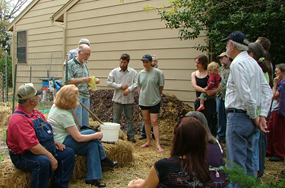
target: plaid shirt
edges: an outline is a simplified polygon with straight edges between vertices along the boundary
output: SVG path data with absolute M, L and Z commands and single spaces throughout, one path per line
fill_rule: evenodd
M 77 78 L 90 77 L 89 70 L 87 64 L 85 63 L 82 64 L 75 59 L 77 58 L 74 58 L 68 62 L 68 80 L 74 79 Z M 89 92 L 88 83 L 81 83 L 77 85 L 77 86 L 79 90 L 79 97 L 82 98 L 86 99 L 90 97 Z
M 225 69 L 224 65 L 220 68 L 219 73 L 220 77 L 221 75 L 221 83 L 220 81 L 221 88 L 219 92 L 218 91 L 217 96 L 219 99 L 224 101 L 225 100 L 226 88 L 227 83 L 230 72 L 230 67 L 226 68 Z

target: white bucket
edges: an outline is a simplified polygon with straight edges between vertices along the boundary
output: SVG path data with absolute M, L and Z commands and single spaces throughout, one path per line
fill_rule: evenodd
M 105 123 L 100 125 L 101 129 L 101 131 L 103 134 L 102 142 L 103 141 L 116 141 L 114 142 L 118 141 L 119 135 L 120 124 L 114 123 L 107 123 L 103 122 Z

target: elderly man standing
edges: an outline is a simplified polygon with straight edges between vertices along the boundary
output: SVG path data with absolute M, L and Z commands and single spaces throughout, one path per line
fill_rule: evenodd
M 130 56 L 127 54 L 122 54 L 120 58 L 120 67 L 118 67 L 114 69 L 110 72 L 108 76 L 107 81 L 108 86 L 112 87 L 115 89 L 112 101 L 113 101 L 113 122 L 120 123 L 122 112 L 124 110 L 127 120 L 128 125 L 127 130 L 128 140 L 134 143 L 136 142 L 135 138 L 134 137 L 135 133 L 134 128 L 133 113 L 134 115 L 134 91 L 136 90 L 137 86 L 137 73 L 134 69 L 129 67 L 128 65 L 130 60 Z
M 220 142 L 224 142 L 225 141 L 227 118 L 226 120 L 227 117 L 225 109 L 225 101 L 226 87 L 228 79 L 230 72 L 231 59 L 228 57 L 226 52 L 224 52 L 217 56 L 222 65 L 220 69 L 219 70 L 219 74 L 221 77 L 221 83 L 220 81 L 221 88 L 219 92 L 218 91 L 216 101 L 217 105 L 218 123 L 218 129 L 217 138 Z
M 234 32 L 221 41 L 226 41 L 227 55 L 233 59 L 230 70 L 230 74 L 228 80 L 225 100 L 225 104 L 227 115 L 227 131 L 226 135 L 227 157 L 228 160 L 236 163 L 242 167 L 244 167 L 247 173 L 253 176 L 255 175 L 255 171 L 252 158 L 254 147 L 254 135 L 258 127 L 262 132 L 267 132 L 266 117 L 270 107 L 270 102 L 272 95 L 271 90 L 267 82 L 261 69 L 254 59 L 248 55 L 247 51 L 249 42 L 246 36 L 240 32 Z M 257 109 L 260 109 L 260 116 L 257 116 Z
M 74 167 L 75 157 L 74 151 L 64 145 L 54 141 L 54 139 L 51 125 L 47 122 L 45 118 L 38 110 L 34 109 L 36 107 L 40 100 L 38 96 L 43 92 L 35 89 L 32 83 L 28 84 L 25 84 L 19 87 L 17 95 L 19 104 L 10 118 L 7 133 L 7 143 L 11 160 L 17 168 L 25 171 L 32 172 L 31 188 L 48 188 L 49 179 L 53 174 L 53 170 L 55 175 L 52 187 L 61 188 L 67 188 L 69 180 L 72 175 Z
M 72 59 L 78 55 L 79 47 L 80 45 L 85 44 L 89 46 L 90 46 L 90 44 L 89 40 L 85 38 L 81 38 L 78 44 L 78 48 L 70 50 L 67 54 L 68 58 L 68 61 L 72 60 Z
M 89 72 L 88 65 L 87 67 L 87 62 L 91 54 L 91 48 L 87 45 L 84 44 L 79 46 L 78 54 L 79 55 L 68 62 L 68 84 L 73 84 L 77 86 L 79 90 L 79 101 L 80 101 L 88 108 L 90 108 L 90 101 L 89 88 L 88 83 L 90 82 L 91 78 Z M 78 105 L 74 111 L 77 118 L 81 127 L 81 130 L 88 129 L 89 123 L 89 113 L 82 105 Z M 96 79 L 96 84 L 100 83 L 100 79 Z
M 165 82 L 164 81 L 164 72 L 162 70 L 158 69 L 158 64 L 158 59 L 156 55 L 152 55 L 152 61 L 151 65 L 152 67 L 157 68 L 160 72 L 162 76 L 163 82 L 163 86 Z M 140 138 L 139 138 L 140 140 L 148 138 L 146 136 L 145 126 L 145 122 L 143 118 L 142 124 L 142 128 L 141 133 L 142 131 Z M 155 137 L 153 133 L 152 132 L 152 136 L 155 140 Z M 153 130 L 153 127 L 150 129 Z

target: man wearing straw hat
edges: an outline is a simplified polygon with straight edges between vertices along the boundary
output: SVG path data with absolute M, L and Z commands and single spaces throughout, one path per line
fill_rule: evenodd
M 71 177 L 74 169 L 75 155 L 73 149 L 66 147 L 62 144 L 54 142 L 53 134 L 51 125 L 47 123 L 45 117 L 38 110 L 34 109 L 36 107 L 40 100 L 38 96 L 43 92 L 40 90 L 36 90 L 32 83 L 20 85 L 17 95 L 19 104 L 10 118 L 7 133 L 7 143 L 11 160 L 17 168 L 25 171 L 32 172 L 31 185 L 32 188 L 48 188 L 49 179 L 53 174 L 54 170 L 54 179 L 52 187 L 67 188 L 69 180 Z

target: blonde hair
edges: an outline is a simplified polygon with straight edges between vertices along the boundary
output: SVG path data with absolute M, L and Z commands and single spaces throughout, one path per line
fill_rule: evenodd
M 72 85 L 66 85 L 62 87 L 56 95 L 55 99 L 54 100 L 54 104 L 59 108 L 67 110 L 75 109 L 79 104 L 78 99 L 79 91 L 77 87 L 75 85 L 71 84 Z
M 208 72 L 211 68 L 213 71 L 213 72 L 218 73 L 220 67 L 218 63 L 214 61 L 210 63 L 207 68 Z

